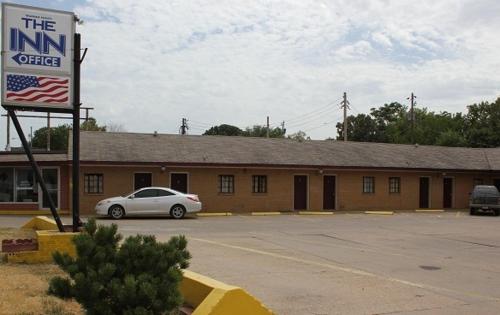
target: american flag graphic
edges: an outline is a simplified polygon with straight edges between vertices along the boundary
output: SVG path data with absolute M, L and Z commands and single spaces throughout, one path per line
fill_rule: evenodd
M 69 91 L 69 78 L 51 77 L 27 75 L 7 74 L 7 83 L 6 100 L 44 103 L 59 104 L 64 104 L 68 103 Z

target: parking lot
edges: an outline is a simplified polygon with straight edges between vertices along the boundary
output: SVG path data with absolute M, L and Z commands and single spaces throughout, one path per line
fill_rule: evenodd
M 127 219 L 116 221 L 101 219 L 103 224 L 118 223 L 121 234 L 153 233 L 161 240 L 167 240 L 171 235 L 184 234 L 189 238 L 189 249 L 193 256 L 190 269 L 227 283 L 243 287 L 278 314 L 447 314 L 498 314 L 500 306 L 500 218 L 491 216 L 473 216 L 460 212 L 438 214 L 402 213 L 391 216 L 356 214 L 338 214 L 331 216 L 282 215 L 278 216 L 245 216 L 192 218 L 178 221 L 167 218 Z M 1 226 L 18 224 L 27 218 L 1 217 Z

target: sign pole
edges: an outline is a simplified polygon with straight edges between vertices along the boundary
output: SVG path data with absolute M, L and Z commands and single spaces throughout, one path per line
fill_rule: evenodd
M 31 148 L 28 143 L 15 113 L 13 109 L 8 108 L 8 113 L 13 123 L 21 141 L 24 149 L 26 153 L 34 171 L 36 179 L 41 188 L 43 192 L 44 197 L 49 203 L 50 210 L 57 224 L 58 228 L 60 232 L 64 232 L 64 228 L 56 209 L 55 205 L 51 196 L 49 193 L 45 183 L 42 176 L 40 169 L 38 165 L 34 159 Z
M 80 104 L 80 72 L 81 58 L 80 54 L 81 44 L 81 39 L 80 34 L 76 33 L 74 36 L 74 55 L 73 64 L 74 70 L 73 97 L 73 118 L 72 141 L 73 156 L 72 165 L 72 198 L 73 230 L 74 232 L 78 231 L 80 223 L 79 202 L 79 190 L 80 178 L 79 174 L 80 164 Z

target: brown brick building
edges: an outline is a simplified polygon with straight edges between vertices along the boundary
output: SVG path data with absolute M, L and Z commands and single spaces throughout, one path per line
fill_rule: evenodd
M 256 211 L 330 210 L 411 210 L 421 208 L 468 208 L 468 194 L 475 184 L 500 184 L 500 149 L 483 149 L 327 141 L 308 141 L 300 142 L 284 139 L 274 139 L 239 137 L 162 135 L 127 133 L 83 132 L 81 136 L 81 213 L 87 214 L 93 213 L 94 206 L 101 199 L 130 192 L 137 188 L 150 185 L 171 187 L 178 190 L 198 194 L 203 203 L 203 211 L 230 211 L 241 212 Z M 27 190 L 36 186 L 25 180 L 27 164 L 23 155 L 2 154 L 0 161 L 0 209 L 40 209 L 45 207 L 39 192 L 27 194 L 38 198 L 25 198 Z M 41 154 L 36 157 L 44 168 L 57 170 L 57 193 L 60 209 L 70 209 L 70 149 L 68 154 Z M 56 175 L 55 171 L 46 170 L 47 176 Z M 8 191 L 13 182 L 11 197 Z

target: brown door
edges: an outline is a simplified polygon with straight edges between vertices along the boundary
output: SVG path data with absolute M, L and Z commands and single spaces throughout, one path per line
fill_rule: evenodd
M 301 175 L 298 175 L 294 176 L 294 209 L 297 210 L 302 210 L 307 209 L 307 176 Z
M 170 180 L 171 185 L 170 188 L 180 192 L 186 193 L 188 192 L 187 185 L 187 176 L 189 176 L 185 173 L 171 173 L 171 182 Z
M 336 177 L 334 176 L 324 176 L 323 179 L 324 184 L 323 195 L 323 209 L 331 209 L 329 210 L 335 209 L 335 195 Z
M 419 204 L 419 208 L 423 209 L 424 208 L 429 208 L 429 190 L 430 184 L 429 186 L 430 179 L 427 177 L 421 177 L 420 180 L 420 185 Z
M 452 208 L 453 192 L 453 178 L 444 178 L 443 181 L 443 207 L 446 208 Z
M 135 173 L 134 176 L 134 190 L 137 190 L 146 187 L 151 187 L 152 185 L 152 174 L 150 173 Z

